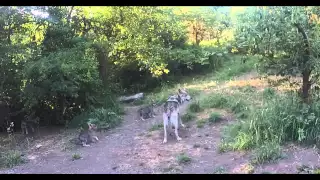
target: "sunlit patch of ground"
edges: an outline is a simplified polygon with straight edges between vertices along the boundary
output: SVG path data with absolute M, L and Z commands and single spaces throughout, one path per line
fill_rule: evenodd
M 228 116 L 228 112 L 226 110 L 220 109 L 213 108 L 209 109 L 205 109 L 203 112 L 197 113 L 197 120 L 209 119 L 208 118 L 210 117 L 211 113 L 215 112 L 220 114 L 222 116 L 223 120 L 227 114 Z
M 274 76 L 260 77 L 252 75 L 245 75 L 246 77 L 241 76 L 232 80 L 229 81 L 224 84 L 214 86 L 210 86 L 206 88 L 202 88 L 203 92 L 207 94 L 213 92 L 227 89 L 231 90 L 235 88 L 238 88 L 250 86 L 254 88 L 258 91 L 261 91 L 268 87 L 273 87 L 277 90 L 282 92 L 287 91 L 298 90 L 301 85 L 301 78 L 296 77 L 294 78 L 290 78 L 291 85 L 289 82 L 286 82 L 272 85 L 272 83 L 275 83 L 276 81 L 280 81 L 285 77 L 278 76 Z M 204 87 L 204 85 L 193 85 L 196 87 Z M 249 78 L 250 79 L 245 79 L 245 78 Z
M 204 82 L 200 84 L 194 84 L 186 85 L 185 88 L 189 89 L 190 87 L 190 89 L 205 90 L 212 89 L 210 88 L 215 87 L 217 86 L 217 82 L 213 81 L 209 82 Z

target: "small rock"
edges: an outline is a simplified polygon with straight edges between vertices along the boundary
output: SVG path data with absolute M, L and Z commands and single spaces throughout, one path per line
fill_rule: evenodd
M 183 167 L 181 166 L 177 166 L 173 169 L 177 172 L 183 172 Z
M 43 146 L 40 144 L 39 144 L 35 146 L 37 147 L 36 148 L 38 149 Z
M 208 135 L 210 134 L 205 134 L 206 137 L 210 136 Z
M 206 145 L 205 145 L 202 147 L 206 150 L 210 149 L 210 147 Z
M 203 136 L 199 134 L 198 136 L 197 134 L 197 137 L 201 137 Z
M 112 169 L 115 170 L 119 167 L 117 166 L 113 166 Z
M 142 162 L 138 164 L 140 165 L 138 166 L 144 166 L 144 163 Z
M 200 144 L 194 144 L 193 147 L 195 148 L 199 148 L 200 146 Z

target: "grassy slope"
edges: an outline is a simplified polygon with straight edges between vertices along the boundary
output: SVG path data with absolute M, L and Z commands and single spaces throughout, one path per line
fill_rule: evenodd
M 191 77 L 187 78 L 180 83 L 173 87 L 163 87 L 161 91 L 154 93 L 148 94 L 143 103 L 148 103 L 152 100 L 159 102 L 163 102 L 169 95 L 176 92 L 177 88 L 184 87 L 195 97 L 196 101 L 190 105 L 189 110 L 185 116 L 195 116 L 203 110 L 213 108 L 224 109 L 235 114 L 236 120 L 232 125 L 226 127 L 220 147 L 221 152 L 232 150 L 253 150 L 253 163 L 262 163 L 276 160 L 282 156 L 280 145 L 286 142 L 291 141 L 301 142 L 305 140 L 310 141 L 315 141 L 320 134 L 316 124 L 316 120 L 320 114 L 316 109 L 317 104 L 304 111 L 309 111 L 311 115 L 300 116 L 302 107 L 298 102 L 297 98 L 292 95 L 286 95 L 275 90 L 276 87 L 269 87 L 270 80 L 255 77 L 251 79 L 247 77 L 242 80 L 237 79 L 236 77 L 251 72 L 255 71 L 254 65 L 257 61 L 256 57 L 252 57 L 243 65 L 236 55 L 231 61 L 225 62 L 223 67 L 217 72 L 205 76 Z M 214 122 L 219 115 L 210 114 L 209 119 Z M 281 85 L 276 88 L 286 90 L 291 88 Z M 307 119 L 310 124 L 301 121 L 301 119 Z

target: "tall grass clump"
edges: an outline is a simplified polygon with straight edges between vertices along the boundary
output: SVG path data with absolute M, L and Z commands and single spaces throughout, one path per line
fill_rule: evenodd
M 239 116 L 240 117 L 246 118 L 249 111 L 249 103 L 247 102 L 247 98 L 243 96 L 240 94 L 234 94 L 230 95 L 221 93 L 214 93 L 212 94 L 204 97 L 200 99 L 199 103 L 200 103 L 201 108 L 205 109 L 208 108 L 213 108 L 228 109 Z
M 308 105 L 301 102 L 300 97 L 292 93 L 286 93 L 288 94 L 276 95 L 272 98 L 268 98 L 260 108 L 253 109 L 246 120 L 239 122 L 235 125 L 228 127 L 227 135 L 223 142 L 232 146 L 234 146 L 240 142 L 245 142 L 252 147 L 258 147 L 264 145 L 268 142 L 272 142 L 280 144 L 290 141 L 310 144 L 319 143 L 320 131 L 319 121 L 320 117 L 320 100 L 315 100 Z M 248 140 L 244 140 L 245 137 Z

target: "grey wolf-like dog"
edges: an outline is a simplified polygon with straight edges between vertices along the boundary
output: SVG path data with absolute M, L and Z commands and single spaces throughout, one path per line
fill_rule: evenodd
M 190 101 L 191 99 L 190 95 L 189 95 L 185 89 L 179 89 L 177 95 L 174 95 L 170 96 L 164 105 L 163 119 L 164 133 L 164 138 L 163 143 L 166 143 L 167 141 L 167 127 L 169 126 L 174 127 L 175 131 L 175 135 L 177 140 L 179 141 L 182 140 L 182 139 L 178 134 L 179 123 L 182 127 L 186 127 L 185 126 L 182 122 L 180 115 L 180 105 L 184 103 L 186 101 Z

